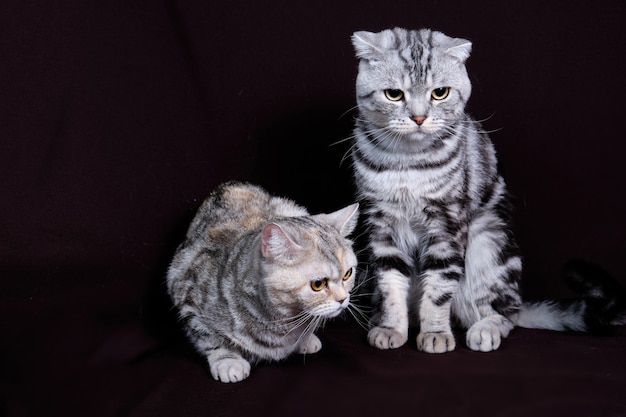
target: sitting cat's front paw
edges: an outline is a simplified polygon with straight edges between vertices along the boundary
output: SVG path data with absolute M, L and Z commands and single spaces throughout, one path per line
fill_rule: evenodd
M 371 346 L 380 349 L 389 349 L 398 348 L 405 344 L 407 340 L 407 335 L 390 328 L 380 327 L 373 327 L 368 334 L 368 341 Z
M 428 353 L 444 353 L 455 349 L 455 341 L 454 336 L 450 333 L 445 332 L 433 333 L 420 333 L 418 335 L 416 340 L 418 349 Z
M 302 340 L 301 340 L 296 349 L 297 352 L 301 354 L 309 354 L 318 352 L 322 348 L 322 344 L 319 338 L 316 335 L 312 334 L 310 336 L 306 337 Z
M 471 326 L 466 335 L 466 342 L 468 347 L 474 351 L 489 352 L 498 349 L 501 343 L 501 333 L 499 327 L 491 323 L 484 321 L 480 321 Z
M 247 378 L 250 373 L 250 363 L 242 358 L 225 358 L 210 364 L 210 372 L 214 379 L 226 383 L 232 383 L 241 381 Z

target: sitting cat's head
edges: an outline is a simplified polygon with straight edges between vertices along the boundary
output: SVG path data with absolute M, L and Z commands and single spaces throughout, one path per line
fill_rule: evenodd
M 261 232 L 262 250 L 262 264 L 267 296 L 275 308 L 280 309 L 282 315 L 294 316 L 303 315 L 307 317 L 328 318 L 338 316 L 350 303 L 350 291 L 354 288 L 357 260 L 352 248 L 352 242 L 346 238 L 356 226 L 358 213 L 358 203 L 332 213 L 301 217 L 289 217 L 278 219 L 266 225 Z
M 465 105 L 471 93 L 471 84 L 465 68 L 465 62 L 471 51 L 471 42 L 463 39 L 449 37 L 442 33 L 425 29 L 414 31 L 396 28 L 376 33 L 361 31 L 353 33 L 352 40 L 356 53 L 360 61 L 356 87 L 357 101 L 360 113 L 359 120 L 364 128 L 382 141 L 386 138 L 390 141 L 401 139 L 412 141 L 421 141 L 444 136 L 464 112 Z

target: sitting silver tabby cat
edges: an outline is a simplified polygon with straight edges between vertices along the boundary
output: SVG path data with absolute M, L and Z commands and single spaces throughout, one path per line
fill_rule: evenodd
M 295 352 L 305 354 L 321 350 L 321 342 L 314 332 L 327 319 L 339 316 L 350 304 L 350 291 L 354 288 L 357 262 L 350 240 L 346 239 L 357 223 L 358 203 L 329 214 L 309 215 L 307 210 L 284 198 L 272 197 L 260 187 L 242 183 L 226 183 L 217 188 L 202 204 L 188 230 L 186 239 L 177 250 L 167 274 L 168 290 L 185 328 L 187 335 L 199 353 L 206 357 L 212 377 L 223 382 L 237 382 L 249 377 L 251 364 L 261 360 L 280 360 Z
M 380 349 L 396 348 L 407 342 L 410 320 L 420 327 L 416 346 L 422 351 L 434 353 L 451 351 L 456 347 L 451 325 L 456 324 L 466 329 L 466 343 L 472 350 L 489 351 L 496 350 L 515 325 L 558 330 L 587 330 L 598 325 L 620 324 L 624 319 L 612 306 L 615 300 L 602 279 L 589 283 L 580 282 L 580 273 L 570 273 L 583 298 L 570 304 L 556 302 L 524 303 L 520 296 L 521 259 L 510 229 L 510 215 L 505 182 L 498 172 L 494 146 L 479 124 L 464 111 L 471 92 L 471 86 L 465 65 L 472 48 L 471 42 L 426 29 L 410 31 L 397 28 L 376 33 L 362 31 L 354 33 L 352 39 L 359 65 L 356 87 L 358 114 L 351 153 L 358 193 L 369 232 L 369 247 L 379 310 L 368 336 L 369 344 Z

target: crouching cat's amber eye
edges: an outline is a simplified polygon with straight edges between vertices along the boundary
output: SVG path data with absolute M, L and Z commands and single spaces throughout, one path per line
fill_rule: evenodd
M 448 87 L 440 87 L 442 88 L 437 88 L 432 91 L 431 96 L 433 99 L 438 100 L 442 100 L 449 96 L 450 88 Z
M 315 280 L 310 283 L 312 290 L 317 292 L 322 290 L 323 289 L 327 286 L 328 280 L 327 278 L 323 278 L 321 279 Z
M 391 101 L 400 101 L 404 96 L 402 90 L 396 89 L 387 89 L 383 91 L 387 99 Z
M 351 277 L 352 273 L 352 268 L 351 268 L 344 274 L 343 279 L 343 281 L 345 281 L 349 279 Z

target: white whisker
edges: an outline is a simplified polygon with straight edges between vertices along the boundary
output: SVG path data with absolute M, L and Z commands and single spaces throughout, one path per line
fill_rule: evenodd
M 350 108 L 340 115 L 338 119 L 340 120 L 345 116 L 354 110 L 358 109 L 358 105 L 356 105 Z
M 369 330 L 369 316 L 363 311 L 361 307 L 360 307 L 355 304 L 350 304 L 347 309 L 347 310 L 350 315 L 361 328 L 365 330 Z

